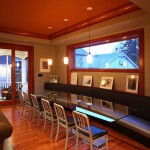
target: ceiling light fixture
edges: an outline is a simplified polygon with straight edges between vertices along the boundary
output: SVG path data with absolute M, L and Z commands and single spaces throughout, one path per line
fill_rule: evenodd
M 89 52 L 87 56 L 87 63 L 90 64 L 93 62 L 92 53 L 91 55 L 90 48 L 90 41 L 91 43 L 90 39 L 91 41 L 90 32 L 90 25 L 91 21 L 90 23 L 91 19 L 90 21 L 91 16 L 90 15 L 90 11 L 94 8 L 90 7 L 87 7 L 87 9 L 89 12 Z
M 67 25 L 68 19 L 64 19 L 65 25 L 65 52 L 67 47 L 67 45 L 66 47 L 67 43 Z M 64 59 L 64 64 L 68 64 L 68 60 L 69 61 L 67 56 L 65 56 Z
M 48 65 L 52 65 L 52 59 L 48 59 Z M 51 31 L 52 27 L 48 27 L 49 31 L 49 35 L 51 36 Z M 51 47 L 50 40 L 52 39 L 49 39 L 49 54 L 50 52 L 50 45 Z

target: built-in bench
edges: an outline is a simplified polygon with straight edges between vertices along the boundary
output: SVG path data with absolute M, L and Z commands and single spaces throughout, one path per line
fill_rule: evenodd
M 116 121 L 115 123 L 119 125 L 128 129 L 128 133 L 129 137 L 133 132 L 134 134 L 130 137 L 132 137 L 143 144 L 149 147 L 150 147 L 150 142 L 149 144 L 150 136 L 150 97 L 143 96 L 136 94 L 129 93 L 116 91 L 98 88 L 96 87 L 88 87 L 77 85 L 53 83 L 48 83 L 47 81 L 44 86 L 45 90 L 52 91 L 64 92 L 69 93 L 80 95 L 91 96 L 89 97 L 101 99 L 127 106 L 131 108 L 133 108 L 137 110 L 132 114 L 128 115 L 125 117 L 121 119 Z

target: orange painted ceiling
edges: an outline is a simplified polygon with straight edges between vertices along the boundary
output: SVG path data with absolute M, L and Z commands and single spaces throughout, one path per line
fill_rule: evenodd
M 53 34 L 61 32 L 65 28 L 65 24 L 64 19 L 68 18 L 67 27 L 74 27 L 74 29 L 69 31 L 77 30 L 78 28 L 75 29 L 76 25 L 80 23 L 84 24 L 84 21 L 88 20 L 89 16 L 89 12 L 88 12 L 86 8 L 90 6 L 94 9 L 90 13 L 91 14 L 91 18 L 107 15 L 108 13 L 118 9 L 118 10 L 123 6 L 127 5 L 132 3 L 128 0 L 0 0 L 0 32 L 14 33 L 18 34 L 27 35 L 27 36 L 33 34 L 36 38 L 36 35 L 40 37 L 40 36 L 44 38 L 45 37 L 49 35 L 50 33 Z M 51 31 L 47 28 L 51 25 L 52 29 Z M 128 9 L 127 7 L 124 9 Z M 82 28 L 82 26 L 79 27 Z

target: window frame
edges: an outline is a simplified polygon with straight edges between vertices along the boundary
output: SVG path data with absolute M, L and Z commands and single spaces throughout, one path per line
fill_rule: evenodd
M 69 59 L 69 63 L 67 67 L 67 81 L 68 85 L 70 82 L 70 78 L 71 72 L 75 71 L 76 72 L 116 72 L 133 73 L 138 73 L 139 75 L 139 93 L 140 95 L 144 95 L 144 29 L 137 29 L 135 30 L 129 31 L 121 33 L 111 35 L 95 39 L 90 40 L 90 46 L 96 46 L 94 45 L 104 44 L 108 43 L 115 42 L 127 39 L 136 38 L 138 37 L 139 39 L 139 69 L 92 69 L 94 68 L 83 69 L 75 68 L 75 61 L 74 57 L 75 53 L 75 49 L 79 48 L 88 47 L 89 45 L 89 40 L 78 43 L 72 44 L 67 46 L 67 54 Z

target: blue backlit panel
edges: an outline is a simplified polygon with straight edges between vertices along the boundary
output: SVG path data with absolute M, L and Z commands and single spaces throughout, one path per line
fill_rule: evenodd
M 86 114 L 90 116 L 92 116 L 109 122 L 114 122 L 115 120 L 105 116 L 98 114 L 88 110 L 78 107 L 76 107 L 76 111 Z

